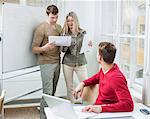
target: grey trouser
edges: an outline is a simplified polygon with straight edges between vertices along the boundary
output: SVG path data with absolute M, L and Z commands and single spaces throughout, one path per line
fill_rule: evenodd
M 43 92 L 44 94 L 53 95 L 55 94 L 58 81 L 60 72 L 60 64 L 58 63 L 54 64 L 48 64 L 40 65 L 41 74 L 42 82 Z M 47 105 L 44 99 L 42 98 L 44 97 L 42 97 L 40 105 L 40 119 L 47 119 L 45 115 L 44 108 L 45 107 L 47 107 Z
M 80 82 L 86 79 L 87 79 L 88 76 L 87 71 L 86 65 L 79 66 L 73 67 L 63 64 L 62 66 L 64 75 L 67 88 L 67 97 L 72 101 L 70 102 L 74 102 L 74 98 L 72 94 L 73 88 L 73 73 L 75 72 L 77 76 L 77 77 Z

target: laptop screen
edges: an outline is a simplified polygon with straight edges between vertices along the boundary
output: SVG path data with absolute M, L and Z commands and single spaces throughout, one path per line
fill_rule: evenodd
M 66 119 L 79 119 L 73 108 L 73 107 L 70 101 L 68 100 L 67 100 L 53 96 L 47 95 L 48 94 L 43 94 L 43 96 L 49 108 L 50 107 L 52 111 L 55 115 L 57 115 Z

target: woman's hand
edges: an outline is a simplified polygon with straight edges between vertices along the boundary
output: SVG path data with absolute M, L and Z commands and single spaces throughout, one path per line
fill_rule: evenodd
M 92 40 L 90 40 L 88 44 L 88 46 L 92 47 L 93 45 Z
M 87 106 L 81 110 L 84 112 L 88 112 L 101 113 L 102 111 L 101 105 L 88 105 L 90 106 Z

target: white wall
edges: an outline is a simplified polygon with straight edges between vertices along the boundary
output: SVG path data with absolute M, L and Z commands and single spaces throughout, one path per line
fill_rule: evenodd
M 2 31 L 2 16 L 0 14 L 0 34 Z
M 2 59 L 1 56 L 2 56 L 2 42 L 0 41 L 0 91 L 2 90 L 2 83 L 4 83 L 2 82 Z M 0 4 L 0 39 L 2 34 L 1 33 L 2 33 L 2 4 Z M 0 92 L 0 93 L 2 93 Z
M 2 75 L 2 57 L 1 59 L 2 53 L 2 42 L 0 40 L 0 94 L 3 87 L 1 86 L 3 86 Z M 1 37 L 1 32 L 0 34 L 0 39 Z

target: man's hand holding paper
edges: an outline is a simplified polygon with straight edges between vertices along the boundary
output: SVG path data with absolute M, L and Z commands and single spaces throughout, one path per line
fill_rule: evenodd
M 71 36 L 50 36 L 48 37 L 49 43 L 53 43 L 52 42 L 57 46 L 70 46 L 71 44 Z
M 52 43 L 48 43 L 41 47 L 42 49 L 42 51 L 47 52 L 45 51 L 49 51 L 49 50 L 54 48 L 55 46 L 54 42 L 50 42 Z

